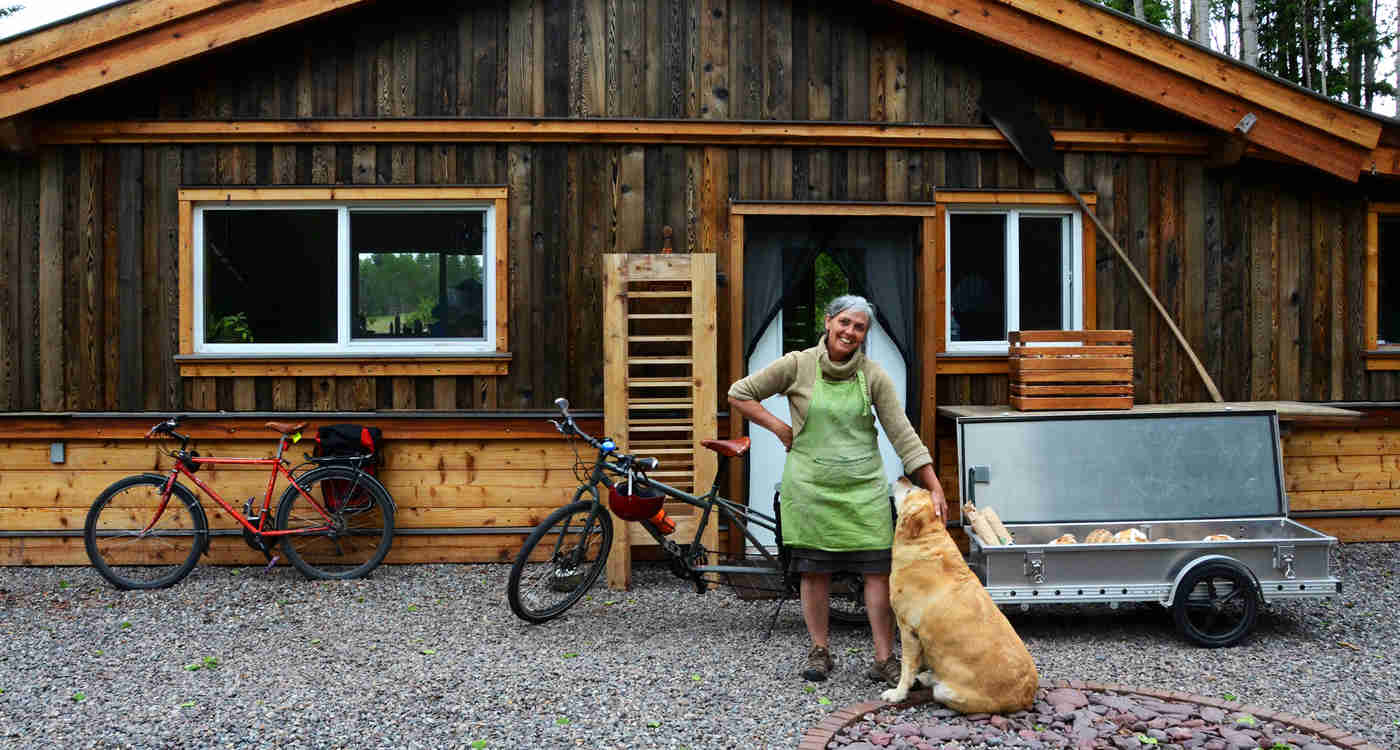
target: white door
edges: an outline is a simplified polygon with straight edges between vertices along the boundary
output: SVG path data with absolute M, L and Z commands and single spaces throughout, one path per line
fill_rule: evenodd
M 781 481 L 786 453 L 781 443 L 773 433 L 752 423 L 749 428 L 752 445 L 749 455 L 749 502 L 751 507 L 766 514 L 772 515 L 775 488 Z M 866 355 L 884 368 L 894 382 L 901 404 L 906 403 L 906 363 L 892 340 L 875 320 L 866 339 Z M 782 356 L 782 309 L 765 330 L 748 362 L 748 373 L 756 372 Z M 878 440 L 887 478 L 891 483 L 903 474 L 902 465 L 877 419 Z M 767 409 L 784 422 L 791 424 L 788 402 L 784 395 L 778 394 L 761 402 Z M 771 533 L 754 527 L 754 535 L 767 546 L 774 548 L 776 541 Z

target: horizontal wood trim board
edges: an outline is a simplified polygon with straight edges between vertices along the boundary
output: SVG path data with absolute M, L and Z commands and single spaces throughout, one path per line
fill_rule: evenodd
M 818 202 L 819 203 L 733 203 L 730 207 L 731 214 L 740 215 L 820 216 L 835 215 L 860 216 L 932 216 L 938 208 L 932 204 L 895 204 Z
M 371 362 L 360 360 L 356 361 L 292 362 L 270 362 L 258 361 L 197 363 L 193 362 L 177 362 L 181 377 L 247 377 L 260 376 L 285 377 L 426 376 L 455 376 L 459 375 L 502 376 L 509 373 L 509 362 L 495 360 L 444 362 Z
M 1009 373 L 1009 363 L 1006 357 L 989 359 L 959 358 L 938 359 L 936 372 L 940 375 L 983 374 L 997 374 L 1004 375 Z
M 384 440 L 412 439 L 425 440 L 541 439 L 560 440 L 564 439 L 547 420 L 548 415 L 543 413 L 539 417 L 463 418 L 432 418 L 399 416 L 383 413 L 323 416 L 292 413 L 281 418 L 310 422 L 310 431 L 322 423 L 353 421 L 382 427 Z M 144 440 L 146 431 L 165 415 L 150 414 L 127 417 L 54 417 L 0 416 L 0 439 L 17 440 L 95 439 L 100 440 Z M 262 440 L 271 444 L 276 436 L 264 426 L 268 418 L 251 418 L 183 411 L 187 418 L 180 431 L 196 439 Z M 602 420 L 597 418 L 575 418 L 582 429 L 591 434 L 602 433 Z
M 68 55 L 57 64 L 37 66 L 0 78 L 0 119 L 11 117 L 66 98 L 182 60 L 334 11 L 362 4 L 367 0 L 263 0 L 259 2 L 221 3 L 205 12 L 197 13 Z
M 1391 371 L 1400 370 L 1400 356 L 1392 354 L 1386 354 L 1384 355 L 1368 355 L 1364 356 L 1366 369 L 1372 371 Z
M 229 188 L 183 188 L 178 191 L 178 200 L 182 202 L 215 201 L 320 201 L 343 200 L 494 200 L 508 198 L 508 188 L 503 186 L 415 187 L 378 186 L 372 187 L 323 187 L 296 186 L 290 187 Z
M 951 204 L 1043 205 L 1055 205 L 1078 206 L 1073 197 L 1061 192 L 997 191 L 939 190 L 935 196 L 936 202 L 946 205 Z M 1097 205 L 1097 197 L 1095 193 L 1081 192 L 1080 196 L 1087 205 L 1093 206 Z
M 858 147 L 1010 149 L 1008 141 L 994 127 L 800 122 L 796 123 L 586 119 L 563 120 L 526 118 L 519 119 L 317 120 L 152 121 L 60 122 L 36 123 L 34 137 L 39 145 L 142 143 L 425 142 L 592 143 L 707 145 L 838 146 Z M 1209 154 L 1209 136 L 1183 133 L 1084 129 L 1059 129 L 1052 131 L 1059 150 L 1195 155 Z

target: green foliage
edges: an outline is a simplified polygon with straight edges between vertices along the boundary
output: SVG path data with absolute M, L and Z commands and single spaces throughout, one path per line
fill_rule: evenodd
M 827 253 L 820 253 L 814 261 L 814 298 L 813 311 L 814 333 L 810 338 L 813 342 L 824 328 L 825 322 L 825 307 L 836 297 L 849 293 L 850 283 L 845 273 L 835 261 Z
M 239 313 L 217 317 L 211 314 L 206 323 L 205 340 L 210 343 L 252 343 L 254 339 L 245 313 Z
M 1170 16 L 1170 6 L 1162 0 L 1144 0 L 1145 22 L 1167 29 Z M 1098 0 L 1101 4 L 1128 15 L 1134 15 L 1134 0 Z
M 85 693 L 81 691 L 76 691 L 72 697 L 72 701 L 76 703 L 80 703 L 86 701 L 87 697 Z

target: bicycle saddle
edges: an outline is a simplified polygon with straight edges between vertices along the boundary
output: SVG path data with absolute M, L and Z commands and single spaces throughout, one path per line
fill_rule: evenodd
M 268 422 L 264 425 L 270 429 L 280 433 L 284 435 L 288 435 L 299 432 L 305 429 L 308 423 L 304 422 L 295 424 L 278 422 Z
M 700 445 L 727 457 L 736 457 L 741 455 L 748 451 L 751 443 L 750 438 L 746 437 L 742 437 L 729 440 L 702 440 Z

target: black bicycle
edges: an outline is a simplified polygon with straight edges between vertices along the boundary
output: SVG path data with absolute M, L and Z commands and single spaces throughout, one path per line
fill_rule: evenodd
M 701 441 L 701 445 L 719 454 L 719 464 L 714 483 L 706 494 L 696 496 L 646 476 L 659 465 L 658 459 L 619 452 L 611 438 L 596 439 L 582 431 L 571 417 L 566 398 L 555 400 L 563 419 L 549 421 L 573 443 L 576 438 L 597 451 L 591 465 L 580 458 L 575 469 L 580 481 L 571 503 L 556 510 L 530 532 L 512 567 L 506 588 L 510 608 L 518 617 L 532 623 L 542 623 L 561 615 L 582 598 L 597 581 L 605 567 L 614 534 L 613 520 L 603 495 L 615 496 L 615 488 L 624 498 L 654 498 L 657 509 L 665 498 L 700 508 L 700 517 L 692 539 L 678 542 L 668 536 L 675 531 L 662 514 L 652 517 L 647 506 L 639 522 L 662 548 L 675 575 L 694 584 L 697 593 L 705 593 L 713 583 L 777 593 L 780 602 L 797 596 L 800 576 L 787 572 L 788 551 L 781 542 L 780 506 L 773 517 L 719 496 L 718 491 L 726 472 L 727 459 L 743 455 L 749 448 L 749 438 Z M 708 524 L 724 518 L 731 532 L 741 531 L 759 557 L 716 565 L 707 564 L 709 553 L 700 542 Z M 835 574 L 831 586 L 831 616 L 835 622 L 855 624 L 867 623 L 862 578 L 856 574 Z M 776 553 L 770 550 L 752 533 L 755 528 L 767 530 L 778 540 Z

